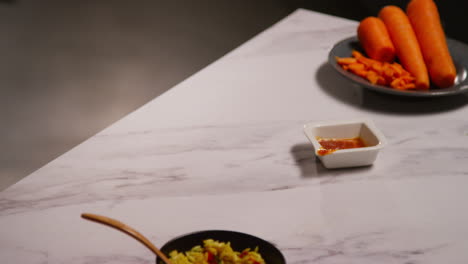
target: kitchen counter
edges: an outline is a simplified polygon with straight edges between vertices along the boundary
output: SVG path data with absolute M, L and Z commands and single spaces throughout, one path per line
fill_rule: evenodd
M 463 208 L 468 196 L 468 148 L 467 95 L 429 99 L 402 98 L 371 92 L 355 86 L 339 76 L 326 62 L 328 51 L 334 43 L 355 33 L 357 22 L 300 9 L 273 26 L 155 99 L 0 193 L 0 263 L 154 263 L 154 255 L 133 239 L 113 230 L 79 218 L 82 212 L 101 214 L 118 219 L 134 227 L 158 245 L 184 233 L 209 229 L 228 229 L 253 234 L 276 244 L 290 263 L 468 263 L 468 213 Z M 316 159 L 311 145 L 302 132 L 302 125 L 310 121 L 359 118 L 370 117 L 387 137 L 388 145 L 382 150 L 373 166 L 368 167 L 328 170 Z

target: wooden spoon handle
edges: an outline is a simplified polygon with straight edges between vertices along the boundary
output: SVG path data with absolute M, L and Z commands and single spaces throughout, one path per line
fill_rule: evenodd
M 112 227 L 129 235 L 137 240 L 143 244 L 147 247 L 159 257 L 167 264 L 172 264 L 170 260 L 153 244 L 144 236 L 140 233 L 134 229 L 117 220 L 107 217 L 99 215 L 87 213 L 82 213 L 82 218 L 103 224 Z

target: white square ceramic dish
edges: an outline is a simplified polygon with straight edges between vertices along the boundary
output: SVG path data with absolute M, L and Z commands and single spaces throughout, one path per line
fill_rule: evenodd
M 351 167 L 371 165 L 375 160 L 380 149 L 382 149 L 386 144 L 386 140 L 383 134 L 377 128 L 371 120 L 367 119 L 357 119 L 353 120 L 331 121 L 310 122 L 304 125 L 304 132 L 313 145 L 315 150 L 315 154 L 321 161 L 326 168 L 336 168 Z M 321 146 L 317 139 L 318 138 L 351 138 L 360 137 L 364 142 L 366 147 L 343 149 L 338 150 L 326 155 L 321 155 L 317 153 Z

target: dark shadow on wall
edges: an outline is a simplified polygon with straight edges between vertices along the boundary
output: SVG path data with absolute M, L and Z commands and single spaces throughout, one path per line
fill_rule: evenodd
M 0 0 L 0 4 L 14 4 L 18 1 L 13 0 Z

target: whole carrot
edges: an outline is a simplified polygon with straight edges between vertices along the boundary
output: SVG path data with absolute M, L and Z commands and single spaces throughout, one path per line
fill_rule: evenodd
M 359 41 L 367 55 L 368 56 L 373 59 L 384 62 L 390 62 L 394 60 L 395 56 L 395 49 L 389 35 L 386 27 L 382 20 L 376 17 L 367 17 L 361 21 L 358 27 L 357 32 Z
M 446 43 L 446 38 L 440 22 L 440 19 L 436 4 L 431 0 L 412 0 L 407 6 L 407 14 L 412 25 L 419 43 L 432 82 L 439 87 L 443 88 L 448 87 L 453 85 L 456 77 L 456 69 Z
M 414 76 L 416 89 L 429 89 L 429 78 L 426 66 L 415 34 L 408 18 L 402 9 L 396 6 L 386 6 L 379 11 L 379 18 L 381 18 L 386 26 L 395 48 L 397 56 L 404 68 Z

